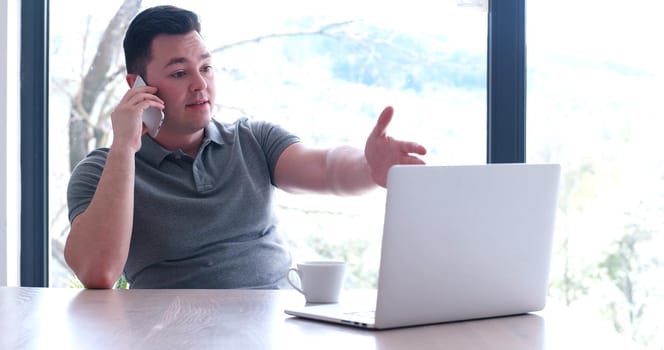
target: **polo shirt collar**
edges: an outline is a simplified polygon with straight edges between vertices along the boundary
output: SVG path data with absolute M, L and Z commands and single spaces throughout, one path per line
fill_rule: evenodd
M 169 151 L 160 145 L 146 133 L 142 137 L 142 146 L 138 153 L 139 156 L 154 166 L 158 166 L 166 157 L 177 152 L 178 151 Z M 205 128 L 203 141 L 201 147 L 207 147 L 212 142 L 222 146 L 225 143 L 219 130 L 215 123 L 211 121 Z
M 216 122 L 212 119 L 205 129 L 205 136 L 203 141 L 203 145 L 207 145 L 209 142 L 213 142 L 219 145 L 223 145 L 225 143 L 221 134 L 219 127 Z

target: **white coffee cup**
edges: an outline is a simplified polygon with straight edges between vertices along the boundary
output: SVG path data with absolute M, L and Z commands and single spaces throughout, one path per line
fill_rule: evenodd
M 304 295 L 308 303 L 337 303 L 343 286 L 345 271 L 345 263 L 341 261 L 309 261 L 296 264 L 298 268 L 293 268 L 289 269 L 286 278 L 289 284 L 295 289 Z M 299 279 L 299 284 L 291 279 L 292 273 L 298 274 Z

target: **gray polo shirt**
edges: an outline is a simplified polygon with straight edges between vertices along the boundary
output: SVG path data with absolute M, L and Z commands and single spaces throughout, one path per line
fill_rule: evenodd
M 146 135 L 142 139 L 142 147 L 136 155 L 135 202 L 132 238 L 124 273 L 132 288 L 277 288 L 284 286 L 283 279 L 291 263 L 291 258 L 277 229 L 273 210 L 274 172 L 277 160 L 286 147 L 300 141 L 297 137 L 271 123 L 241 119 L 233 124 L 223 124 L 213 120 L 206 128 L 204 142 L 194 160 L 181 151 L 169 152 Z M 68 201 L 70 222 L 88 207 L 102 173 L 108 153 L 108 148 L 94 150 L 73 170 L 68 187 Z

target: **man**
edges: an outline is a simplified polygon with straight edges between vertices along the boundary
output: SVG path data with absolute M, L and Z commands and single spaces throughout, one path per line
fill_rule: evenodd
M 393 114 L 391 106 L 385 109 L 367 140 L 364 151 L 346 146 L 323 150 L 308 148 L 295 136 L 271 123 L 241 119 L 232 124 L 220 123 L 212 119 L 215 96 L 214 72 L 211 57 L 200 35 L 200 22 L 193 12 L 170 6 L 157 6 L 137 14 L 128 29 L 124 41 L 128 85 L 132 86 L 138 74 L 150 85 L 128 90 L 112 114 L 113 140 L 110 148 L 94 150 L 73 170 L 68 189 L 68 200 L 71 229 L 65 248 L 65 260 L 86 288 L 111 288 L 123 272 L 132 288 L 278 288 L 284 285 L 283 278 L 292 261 L 276 229 L 272 208 L 272 198 L 275 187 L 291 192 L 311 192 L 343 195 L 360 193 L 385 185 L 387 170 L 394 164 L 421 164 L 425 149 L 414 143 L 394 140 L 384 134 Z M 162 109 L 166 117 L 159 133 L 153 138 L 147 134 L 140 115 L 148 108 Z

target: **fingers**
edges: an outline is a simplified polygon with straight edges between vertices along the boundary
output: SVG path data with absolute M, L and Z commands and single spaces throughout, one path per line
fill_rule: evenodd
M 151 108 L 154 108 L 163 111 L 164 105 L 159 102 L 151 100 L 142 100 L 144 101 L 140 101 L 134 106 L 138 108 L 141 113 Z
M 165 106 L 162 100 L 157 96 L 151 93 L 147 92 L 137 91 L 135 92 L 130 90 L 130 92 L 123 99 L 120 105 L 124 104 L 128 108 L 138 108 L 143 111 L 151 107 L 163 110 Z
M 111 117 L 114 125 L 114 133 L 118 133 L 120 131 L 116 131 L 116 127 L 122 125 L 133 125 L 137 127 L 142 124 L 140 123 L 142 113 L 150 108 L 155 108 L 163 111 L 165 106 L 162 100 L 157 96 L 151 93 L 157 89 L 155 87 L 138 87 L 128 90 L 120 102 L 114 110 Z
M 394 113 L 393 107 L 389 106 L 382 111 L 374 128 L 372 131 L 371 136 L 376 137 L 386 137 L 386 130 L 391 121 L 393 117 Z M 416 143 L 412 142 L 399 141 L 401 151 L 405 153 L 415 153 L 421 155 L 425 155 L 427 151 L 424 147 Z
M 139 100 L 134 104 L 144 110 L 148 108 L 153 107 L 159 109 L 163 109 L 164 105 L 162 101 L 157 97 L 153 95 L 152 95 L 145 97 L 141 100 Z
M 386 131 L 387 127 L 391 121 L 394 112 L 392 107 L 388 106 L 382 111 L 374 128 L 371 134 L 375 137 L 381 137 L 386 135 Z
M 134 100 L 139 96 L 150 98 L 156 98 L 156 100 L 161 101 L 156 95 L 158 90 L 156 87 L 148 86 L 141 86 L 139 87 L 135 87 L 128 90 L 121 100 L 120 104 L 121 103 L 129 101 Z
M 406 153 L 408 154 L 413 153 L 420 155 L 426 155 L 427 152 L 425 147 L 417 143 L 413 142 L 401 141 L 400 144 L 400 148 L 401 152 Z
M 417 157 L 413 156 L 407 156 L 402 158 L 400 164 L 413 165 L 422 165 L 426 164 L 425 161 Z
M 161 99 L 156 95 L 150 92 L 144 91 L 137 91 L 133 94 L 128 94 L 129 96 L 128 102 L 129 101 L 133 102 L 133 104 L 137 104 L 143 101 L 155 101 L 161 103 L 163 103 Z

